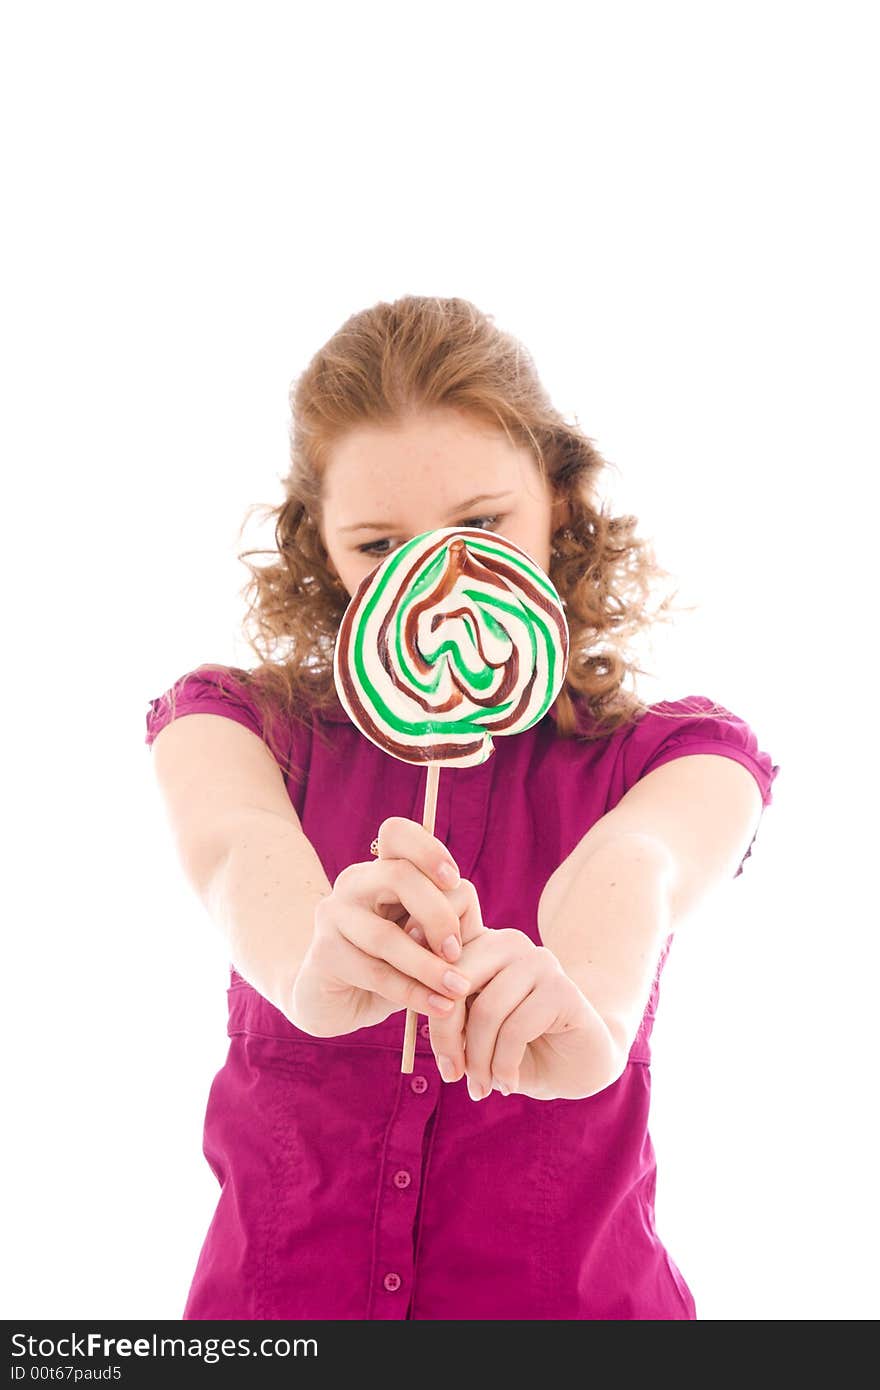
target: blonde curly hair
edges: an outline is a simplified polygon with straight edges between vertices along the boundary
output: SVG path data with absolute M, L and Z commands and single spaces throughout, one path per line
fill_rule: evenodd
M 644 669 L 636 664 L 629 644 L 656 621 L 668 621 L 677 588 L 649 611 L 649 601 L 659 580 L 672 577 L 657 562 L 650 542 L 636 534 L 637 517 L 612 514 L 599 495 L 603 472 L 610 466 L 577 424 L 568 423 L 552 403 L 524 346 L 466 299 L 410 295 L 354 313 L 315 354 L 290 388 L 290 461 L 280 504 L 254 504 L 247 512 L 238 538 L 255 510 L 274 520 L 274 550 L 248 549 L 238 556 L 252 575 L 241 592 L 248 605 L 242 633 L 261 664 L 250 672 L 237 671 L 263 710 L 297 718 L 337 703 L 332 667 L 335 639 L 350 596 L 331 566 L 319 532 L 323 477 L 331 448 L 347 431 L 364 424 L 393 424 L 418 413 L 447 407 L 502 428 L 513 445 L 527 445 L 556 495 L 567 502 L 567 524 L 553 534 L 550 576 L 564 602 L 571 640 L 567 676 L 553 708 L 560 737 L 600 738 L 641 716 L 648 706 L 623 687 L 627 677 Z M 257 568 L 246 557 L 269 554 L 270 562 Z

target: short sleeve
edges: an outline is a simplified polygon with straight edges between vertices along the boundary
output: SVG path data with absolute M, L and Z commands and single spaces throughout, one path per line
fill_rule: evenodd
M 236 721 L 263 738 L 263 722 L 259 708 L 243 683 L 236 678 L 233 667 L 213 667 L 205 665 L 183 675 L 161 695 L 149 701 L 146 712 L 146 745 L 151 745 L 157 735 L 172 719 L 194 713 L 218 714 Z
M 636 724 L 624 750 L 625 781 L 627 789 L 653 769 L 681 756 L 704 753 L 726 756 L 738 762 L 751 772 L 758 786 L 764 809 L 772 803 L 772 786 L 780 769 L 768 752 L 760 747 L 756 734 L 747 722 L 729 710 L 703 696 L 693 695 L 674 701 L 663 701 L 651 706 Z M 754 837 L 733 877 L 740 876 L 745 860 L 751 855 Z

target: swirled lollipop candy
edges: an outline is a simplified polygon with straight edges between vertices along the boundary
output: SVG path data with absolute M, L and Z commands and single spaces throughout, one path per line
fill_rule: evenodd
M 404 761 L 463 767 L 482 763 L 493 753 L 493 736 L 518 734 L 535 724 L 553 704 L 566 676 L 569 644 L 567 624 L 559 595 L 544 571 L 518 545 L 495 533 L 478 529 L 446 528 L 423 533 L 390 555 L 360 583 L 343 617 L 334 651 L 334 679 L 341 703 L 363 734 L 389 754 Z
M 440 768 L 473 766 L 485 762 L 493 753 L 493 736 L 522 733 L 543 717 L 560 691 L 568 668 L 569 632 L 560 597 L 545 572 L 517 545 L 496 533 L 474 528 L 444 528 L 426 532 L 391 553 L 360 582 L 343 616 L 334 650 L 334 681 L 342 705 L 363 734 L 392 757 L 428 766 L 423 825 L 432 834 Z M 412 1072 L 417 1014 L 408 1008 L 401 1071 Z

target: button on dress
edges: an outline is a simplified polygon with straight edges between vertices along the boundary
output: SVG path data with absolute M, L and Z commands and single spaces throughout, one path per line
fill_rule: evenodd
M 650 998 L 621 1077 L 589 1098 L 542 1100 L 493 1092 L 478 1104 L 470 1099 L 465 1081 L 443 1083 L 431 1049 L 425 1016 L 418 1021 L 413 1074 L 400 1072 L 405 1012 L 343 1036 L 318 1039 L 300 1030 L 231 967 L 228 995 L 228 1054 L 209 1087 L 202 1150 L 221 1188 L 183 1309 L 182 1319 L 695 1320 L 694 1296 L 655 1228 L 656 1161 L 649 1131 L 651 1036 L 671 934 L 660 952 Z M 559 738 L 553 709 L 525 733 L 495 740 L 493 755 L 480 766 L 442 770 L 434 829 L 478 891 L 486 926 L 520 929 L 540 946 L 536 911 L 545 882 L 586 833 L 648 771 L 676 757 L 706 752 L 733 758 L 753 773 L 766 808 L 778 769 L 745 721 L 701 695 L 657 703 L 638 721 L 597 741 Z M 339 705 L 268 733 L 294 770 L 284 773 L 288 794 L 331 884 L 347 864 L 368 861 L 379 823 L 393 814 L 421 822 L 427 769 L 391 758 L 363 736 Z M 147 707 L 147 745 L 171 719 L 170 694 L 176 694 L 174 718 L 201 712 L 231 718 L 260 736 L 261 714 L 236 667 L 190 670 Z

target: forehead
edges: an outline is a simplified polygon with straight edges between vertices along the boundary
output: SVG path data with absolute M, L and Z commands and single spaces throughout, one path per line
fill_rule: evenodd
M 529 450 L 515 447 L 501 428 L 448 410 L 389 425 L 358 426 L 329 449 L 323 489 L 325 503 L 331 506 L 344 506 L 346 511 L 361 500 L 391 493 L 395 496 L 421 495 L 427 486 L 436 497 L 454 501 L 482 490 L 488 492 L 522 488 L 537 468 Z

